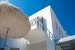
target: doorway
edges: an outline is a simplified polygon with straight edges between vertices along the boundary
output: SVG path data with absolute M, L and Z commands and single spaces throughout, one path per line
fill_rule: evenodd
M 2 48 L 0 48 L 0 50 L 5 50 Z
M 19 50 L 19 48 L 11 48 L 8 50 Z

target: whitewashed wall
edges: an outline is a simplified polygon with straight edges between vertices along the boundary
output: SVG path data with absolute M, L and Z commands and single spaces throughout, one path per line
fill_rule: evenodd
M 50 6 L 51 13 L 52 25 L 54 37 L 55 40 L 60 40 L 58 39 L 63 38 L 67 36 L 67 35 L 64 30 L 56 16 L 54 12 Z M 57 29 L 56 26 L 56 22 L 57 24 Z
M 55 50 L 55 46 L 53 33 L 52 24 L 51 14 L 50 10 L 50 6 L 47 6 L 47 7 L 43 9 L 40 11 L 39 11 L 31 16 L 30 15 L 30 19 L 32 19 L 39 16 L 39 17 L 43 17 L 43 23 L 45 35 L 47 43 L 47 50 Z M 34 48 L 35 48 L 35 47 L 34 46 Z M 38 48 L 38 50 L 39 50 L 39 49 Z

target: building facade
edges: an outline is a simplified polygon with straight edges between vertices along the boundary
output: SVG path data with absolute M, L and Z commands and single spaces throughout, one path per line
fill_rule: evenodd
M 63 50 L 60 48 L 61 47 L 56 45 L 56 41 L 60 40 L 62 38 L 67 37 L 67 35 L 62 27 L 55 14 L 50 6 L 51 5 L 48 6 L 41 10 L 30 16 L 29 18 L 31 26 L 31 29 L 27 36 L 24 37 L 20 39 L 7 39 L 7 42 L 6 49 L 13 50 L 13 49 L 16 50 Z M 0 48 L 3 48 L 4 40 L 4 38 L 0 37 Z

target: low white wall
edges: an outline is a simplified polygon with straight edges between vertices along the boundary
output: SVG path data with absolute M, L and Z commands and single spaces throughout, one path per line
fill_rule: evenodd
M 47 45 L 46 41 L 45 41 L 35 44 L 31 44 L 30 46 L 30 43 L 27 47 L 27 50 L 47 50 Z
M 7 39 L 7 42 L 5 42 L 9 45 L 5 47 L 8 48 L 19 48 L 21 50 L 26 50 L 25 46 L 27 45 L 27 41 L 25 39 L 21 38 L 22 39 L 14 39 L 10 40 L 12 39 Z M 0 48 L 3 48 L 4 44 L 4 38 L 1 38 L 0 36 Z

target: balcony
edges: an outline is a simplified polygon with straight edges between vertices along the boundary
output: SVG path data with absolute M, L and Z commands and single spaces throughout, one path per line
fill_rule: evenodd
M 42 19 L 43 21 L 42 17 L 38 17 L 30 21 L 31 25 L 31 30 L 25 38 L 26 39 L 28 40 L 30 44 L 33 44 L 38 43 L 44 41 L 45 41 L 45 37 L 43 29 L 43 23 Z

